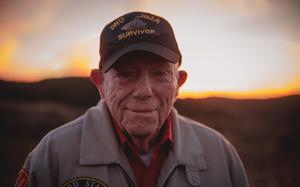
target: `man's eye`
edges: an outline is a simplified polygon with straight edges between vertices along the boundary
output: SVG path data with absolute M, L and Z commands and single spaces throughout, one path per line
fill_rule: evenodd
M 161 70 L 153 72 L 154 76 L 162 80 L 169 80 L 170 78 L 170 72 Z
M 167 76 L 170 74 L 166 71 L 156 71 L 155 70 L 154 75 L 159 76 Z
M 121 71 L 120 70 L 119 75 L 126 78 L 135 78 L 137 76 L 137 72 L 135 71 Z

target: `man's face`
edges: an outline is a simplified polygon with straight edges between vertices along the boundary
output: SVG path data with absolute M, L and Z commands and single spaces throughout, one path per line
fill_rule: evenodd
M 102 91 L 101 95 L 103 100 L 105 101 L 114 119 L 122 129 L 127 131 L 132 136 L 148 136 L 157 132 L 170 114 L 173 105 L 176 99 L 178 88 L 178 65 L 176 64 L 169 63 L 164 59 L 154 55 L 142 53 L 144 54 L 127 55 L 121 58 L 117 64 L 106 73 L 103 74 Z

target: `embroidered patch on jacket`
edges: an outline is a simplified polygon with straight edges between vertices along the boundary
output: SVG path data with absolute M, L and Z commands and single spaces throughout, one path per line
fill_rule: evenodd
M 101 181 L 97 179 L 89 177 L 76 177 L 78 178 L 74 178 L 69 180 L 64 183 L 61 187 L 108 187 L 108 185 Z
M 20 170 L 19 173 L 18 177 L 15 184 L 15 187 L 27 187 L 28 185 L 28 171 L 24 168 Z

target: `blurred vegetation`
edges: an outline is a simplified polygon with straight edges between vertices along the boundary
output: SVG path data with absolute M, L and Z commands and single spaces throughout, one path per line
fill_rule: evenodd
M 189 117 L 207 125 L 219 131 L 229 139 L 236 148 L 240 155 L 246 168 L 251 186 L 260 187 L 280 187 L 284 186 L 295 187 L 300 187 L 300 181 L 298 176 L 300 171 L 300 97 L 296 95 L 272 99 L 260 100 L 239 100 L 220 98 L 192 99 L 178 100 L 175 105 L 179 112 L 185 116 Z M 48 80 L 35 83 L 19 83 L 0 81 L 0 133 L 2 152 L 0 161 L 1 169 L 1 175 L 0 186 L 12 186 L 23 163 L 27 154 L 31 151 L 45 134 L 49 131 L 81 115 L 90 107 L 96 104 L 99 98 L 96 90 L 87 78 L 66 78 Z

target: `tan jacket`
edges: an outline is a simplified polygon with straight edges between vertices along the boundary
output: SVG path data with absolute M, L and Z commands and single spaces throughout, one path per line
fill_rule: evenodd
M 117 140 L 109 115 L 106 105 L 100 101 L 98 106 L 90 108 L 87 113 L 77 119 L 62 126 L 48 133 L 28 156 L 23 167 L 29 171 L 29 186 L 34 187 L 38 186 L 43 187 L 65 186 L 70 187 L 78 187 L 82 186 L 91 187 L 109 186 L 114 187 L 131 187 L 136 186 L 134 176 L 129 164 L 123 151 Z M 178 115 L 175 109 L 172 111 L 174 138 L 174 148 L 169 154 L 162 167 L 158 180 L 157 186 L 162 187 L 184 187 L 188 186 L 211 187 L 244 187 L 248 186 L 246 175 L 242 164 L 233 146 L 221 135 L 217 132 L 207 127 L 196 122 Z

